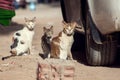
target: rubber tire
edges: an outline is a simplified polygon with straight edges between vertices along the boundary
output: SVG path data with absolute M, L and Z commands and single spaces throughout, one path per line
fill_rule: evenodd
M 109 65 L 113 64 L 116 56 L 116 54 L 117 46 L 116 48 L 117 44 L 116 46 L 117 41 L 116 40 L 112 41 L 109 39 L 103 42 L 103 44 L 96 44 L 92 38 L 91 33 L 90 35 L 90 31 L 89 29 L 86 33 L 86 52 L 87 50 L 86 55 L 87 61 L 89 65 L 96 66 L 105 65 Z

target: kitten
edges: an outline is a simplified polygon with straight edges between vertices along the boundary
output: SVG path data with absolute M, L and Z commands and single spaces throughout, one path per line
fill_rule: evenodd
M 43 56 L 43 58 L 48 58 L 49 52 L 50 54 L 51 49 L 50 45 L 52 36 L 53 34 L 53 26 L 52 26 L 49 28 L 43 27 L 43 31 L 44 33 L 42 37 L 41 38 L 41 46 L 44 53 Z
M 51 42 L 51 51 L 50 58 L 54 58 L 65 59 L 71 59 L 72 61 L 73 58 L 71 52 L 71 48 L 74 41 L 73 37 L 75 28 L 76 26 L 76 22 L 67 23 L 63 21 L 63 27 L 64 27 L 62 31 L 60 32 L 58 36 L 54 37 Z

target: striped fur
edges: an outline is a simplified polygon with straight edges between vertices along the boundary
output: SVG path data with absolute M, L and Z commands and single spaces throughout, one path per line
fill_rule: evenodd
M 48 58 L 49 52 L 50 54 L 51 49 L 50 45 L 52 36 L 53 34 L 53 26 L 52 26 L 48 29 L 45 27 L 43 27 L 44 34 L 43 35 L 41 38 L 41 46 L 44 54 L 43 55 L 44 58 Z

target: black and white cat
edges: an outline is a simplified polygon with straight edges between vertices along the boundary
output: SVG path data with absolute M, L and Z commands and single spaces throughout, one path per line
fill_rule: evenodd
M 31 53 L 32 47 L 32 43 L 34 34 L 34 30 L 36 22 L 36 17 L 35 17 L 31 19 L 25 18 L 25 25 L 23 29 L 15 32 L 12 38 L 13 40 L 12 39 L 13 43 L 11 46 L 11 51 L 10 51 L 12 55 L 21 55 L 26 53 L 27 51 L 27 54 L 31 54 L 32 52 Z

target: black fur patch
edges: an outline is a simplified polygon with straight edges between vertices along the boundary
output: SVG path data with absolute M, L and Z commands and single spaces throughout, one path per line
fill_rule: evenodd
M 17 47 L 18 43 L 18 39 L 14 39 L 14 43 L 11 45 L 11 49 L 12 49 L 16 47 Z
M 20 33 L 16 33 L 17 36 L 21 36 L 21 34 Z

